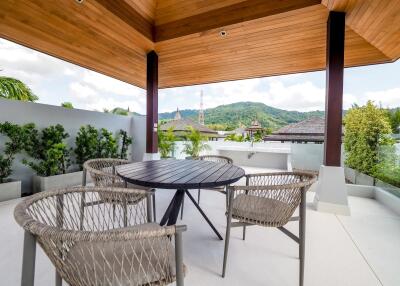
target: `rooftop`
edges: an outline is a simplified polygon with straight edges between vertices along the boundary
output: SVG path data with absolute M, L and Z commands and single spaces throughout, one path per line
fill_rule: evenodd
M 200 131 L 202 133 L 209 135 L 216 135 L 219 133 L 218 132 L 207 127 L 203 125 L 188 118 L 183 118 L 180 113 L 178 108 L 177 110 L 174 119 L 167 122 L 161 125 L 160 124 L 160 129 L 166 132 L 169 128 L 173 127 L 175 133 L 181 133 L 186 132 L 188 127 L 192 127 L 196 130 Z
M 298 122 L 287 125 L 275 131 L 271 134 L 264 137 L 264 141 L 293 141 L 316 142 L 324 142 L 325 124 L 325 119 L 320 117 L 311 117 L 311 118 Z
M 352 216 L 342 216 L 317 212 L 309 205 L 307 211 L 305 286 L 335 286 L 339 285 L 366 286 L 400 286 L 400 277 L 397 272 L 400 267 L 400 245 L 398 239 L 400 235 L 400 217 L 375 200 L 350 196 L 349 201 L 352 211 Z M 186 285 L 196 286 L 205 285 L 269 285 L 273 286 L 298 285 L 298 247 L 293 241 L 276 229 L 253 226 L 248 228 L 246 241 L 241 240 L 241 229 L 232 229 L 227 275 L 224 279 L 220 276 L 222 265 L 224 242 L 217 239 L 189 200 L 185 205 L 184 220 L 178 224 L 186 224 L 188 228 L 183 237 L 184 247 L 184 262 L 187 266 Z M 19 200 L 0 203 L 0 228 L 2 232 L 0 244 L 7 247 L 0 247 L 0 276 L 4 285 L 19 285 L 21 272 L 23 231 L 16 223 L 13 217 L 13 210 Z M 203 191 L 201 204 L 220 232 L 224 235 L 226 222 L 224 212 L 225 199 L 223 195 L 210 191 Z M 38 248 L 35 286 L 47 286 L 54 284 L 54 268 L 39 246 Z M 159 220 L 173 194 L 174 190 L 157 190 L 157 214 Z M 289 223 L 288 228 L 296 233 L 297 223 Z M 308 202 L 312 202 L 314 193 L 308 192 Z

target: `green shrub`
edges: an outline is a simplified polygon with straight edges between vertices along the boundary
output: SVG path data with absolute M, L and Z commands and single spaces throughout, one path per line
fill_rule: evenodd
M 76 162 L 79 166 L 80 170 L 82 170 L 84 162 L 90 159 L 97 158 L 98 150 L 98 141 L 99 133 L 97 129 L 90 125 L 81 126 L 77 134 L 75 141 L 75 147 L 74 151 L 76 159 Z
M 346 156 L 345 164 L 349 167 L 357 170 L 368 175 L 374 176 L 378 173 L 379 165 L 385 159 L 380 155 L 379 150 L 382 146 L 392 146 L 394 143 L 390 136 L 391 132 L 391 126 L 387 116 L 385 110 L 377 107 L 370 100 L 366 105 L 361 107 L 357 106 L 352 107 L 347 113 L 344 119 L 345 128 L 344 145 Z
M 3 154 L 0 154 L 0 183 L 3 183 L 7 177 L 9 177 L 12 173 L 12 165 L 15 158 L 15 155 L 23 150 L 25 146 L 25 142 L 29 141 L 30 135 L 34 129 L 34 124 L 28 124 L 21 126 L 7 122 L 3 122 L 5 123 L 0 123 L 0 134 L 8 137 L 9 141 L 6 142 Z
M 129 146 L 133 143 L 133 138 L 129 137 L 126 131 L 120 130 L 117 137 L 116 137 L 110 132 L 103 128 L 99 130 L 90 125 L 85 126 L 81 126 L 77 134 L 75 141 L 76 148 L 75 146 L 74 152 L 76 157 L 76 162 L 82 171 L 83 163 L 88 160 L 98 158 L 116 158 L 127 159 L 127 153 Z
M 64 127 L 59 124 L 45 128 L 40 133 L 36 130 L 33 131 L 30 138 L 25 145 L 25 150 L 34 161 L 23 160 L 23 163 L 29 166 L 40 176 L 51 176 L 61 174 L 65 174 L 70 164 L 70 157 L 69 150 L 64 142 L 69 136 L 69 134 L 65 132 Z
M 174 151 L 175 145 L 176 137 L 174 133 L 174 127 L 170 127 L 167 131 L 163 131 L 159 129 L 158 130 L 158 148 L 162 159 L 163 158 L 167 158 L 172 155 L 173 149 Z

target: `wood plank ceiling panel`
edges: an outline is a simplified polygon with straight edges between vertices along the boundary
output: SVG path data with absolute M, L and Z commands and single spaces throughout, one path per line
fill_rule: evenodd
M 155 23 L 156 5 L 156 0 L 123 0 L 127 3 L 135 10 L 145 19 L 149 22 L 153 24 Z
M 201 13 L 179 20 L 155 26 L 154 38 L 155 42 L 167 40 L 183 36 L 205 31 L 216 28 L 226 27 L 225 26 L 248 21 L 273 15 L 282 14 L 282 13 L 307 7 L 320 4 L 322 0 L 294 0 L 276 1 L 254 0 L 248 0 L 232 5 L 209 11 L 205 13 Z
M 35 49 L 144 88 L 146 81 L 146 53 L 155 49 L 159 55 L 159 84 L 161 88 L 267 76 L 325 69 L 326 23 L 329 10 L 347 11 L 345 65 L 349 67 L 391 61 L 400 56 L 400 0 L 322 0 L 322 4 L 315 0 L 262 1 L 258 0 L 158 0 L 85 0 L 82 5 L 73 0 L 0 0 L 0 36 Z M 160 26 L 169 35 L 164 41 L 155 42 Z M 223 28 L 228 34 L 223 37 L 219 34 Z
M 248 0 L 217 0 L 219 1 L 211 0 L 157 0 L 156 11 L 156 17 L 155 21 L 156 25 L 159 25 L 175 21 L 189 17 L 225 7 L 239 3 L 247 1 Z
M 380 50 L 392 60 L 400 59 L 400 0 L 395 0 L 323 0 L 323 4 L 328 7 L 328 9 L 336 11 L 346 11 L 346 23 L 349 27 L 374 46 Z
M 92 70 L 97 71 L 140 87 L 145 87 L 146 79 L 146 53 L 154 47 L 153 42 L 144 36 L 131 26 L 132 24 L 112 13 L 96 0 L 86 1 L 81 4 L 68 0 L 49 1 L 43 0 L 30 1 L 26 0 L 1 0 L 0 5 L 0 36 L 37 50 L 57 57 Z
M 249 78 L 316 70 L 321 70 L 325 68 L 326 26 L 328 11 L 323 5 L 314 5 L 314 6 L 226 27 L 227 36 L 223 37 L 219 35 L 220 29 L 215 29 L 205 32 L 156 43 L 156 50 L 160 57 L 160 87 L 166 87 L 188 85 Z M 383 62 L 389 59 L 347 27 L 345 66 L 355 66 L 372 62 Z

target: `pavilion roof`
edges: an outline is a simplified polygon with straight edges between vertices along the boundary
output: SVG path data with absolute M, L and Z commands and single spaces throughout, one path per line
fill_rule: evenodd
M 276 1 L 254 0 L 157 0 L 85 0 L 81 1 L 71 0 L 50 1 L 46 0 L 1 0 L 0 5 L 0 36 L 10 40 L 68 61 L 144 88 L 146 84 L 146 54 L 154 49 L 159 57 L 159 87 L 164 88 L 310 71 L 326 69 L 326 24 L 329 10 L 346 11 L 345 67 L 349 67 L 394 61 L 400 57 L 400 2 L 396 0 L 376 1 L 354 0 L 292 0 Z
M 204 134 L 211 135 L 216 135 L 219 133 L 218 132 L 207 127 L 190 119 L 186 118 L 180 118 L 182 119 L 177 119 L 171 120 L 161 125 L 160 128 L 161 130 L 166 131 L 170 128 L 172 127 L 174 128 L 174 132 L 178 133 L 187 132 L 187 128 L 189 127 L 193 127 L 194 129 L 199 131 Z

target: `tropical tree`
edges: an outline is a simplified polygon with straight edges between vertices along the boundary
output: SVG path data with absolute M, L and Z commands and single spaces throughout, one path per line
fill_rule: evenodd
M 158 131 L 158 148 L 162 159 L 163 158 L 167 158 L 171 156 L 175 146 L 176 137 L 174 133 L 174 127 L 172 126 L 166 131 L 164 131 L 159 128 Z
M 385 110 L 374 105 L 373 101 L 368 101 L 366 105 L 360 107 L 355 105 L 349 110 L 344 118 L 345 130 L 344 135 L 344 146 L 346 154 L 346 165 L 363 173 L 374 176 L 377 172 L 379 168 L 379 165 L 383 159 L 378 152 L 382 146 L 392 146 L 394 142 L 390 135 L 392 132 L 390 123 Z
M 236 134 L 232 133 L 234 134 L 230 134 L 225 137 L 224 141 L 229 141 L 240 142 L 244 142 L 245 139 L 243 135 L 241 134 Z
M 390 113 L 389 114 L 391 124 L 393 133 L 397 134 L 400 133 L 400 108 L 398 108 L 398 109 Z
M 68 109 L 73 109 L 74 108 L 71 102 L 64 102 L 60 104 L 62 105 L 61 106 Z
M 17 100 L 24 101 L 29 101 L 33 102 L 39 99 L 31 90 L 28 86 L 21 81 L 17 79 L 9 77 L 0 76 L 0 97 L 4 98 Z
M 187 133 L 186 131 L 185 137 L 187 141 L 184 143 L 184 147 L 183 152 L 189 156 L 193 157 L 195 158 L 199 156 L 201 152 L 207 150 L 211 149 L 209 145 L 203 141 L 207 141 L 207 137 L 203 135 L 197 130 L 190 126 L 187 127 Z

